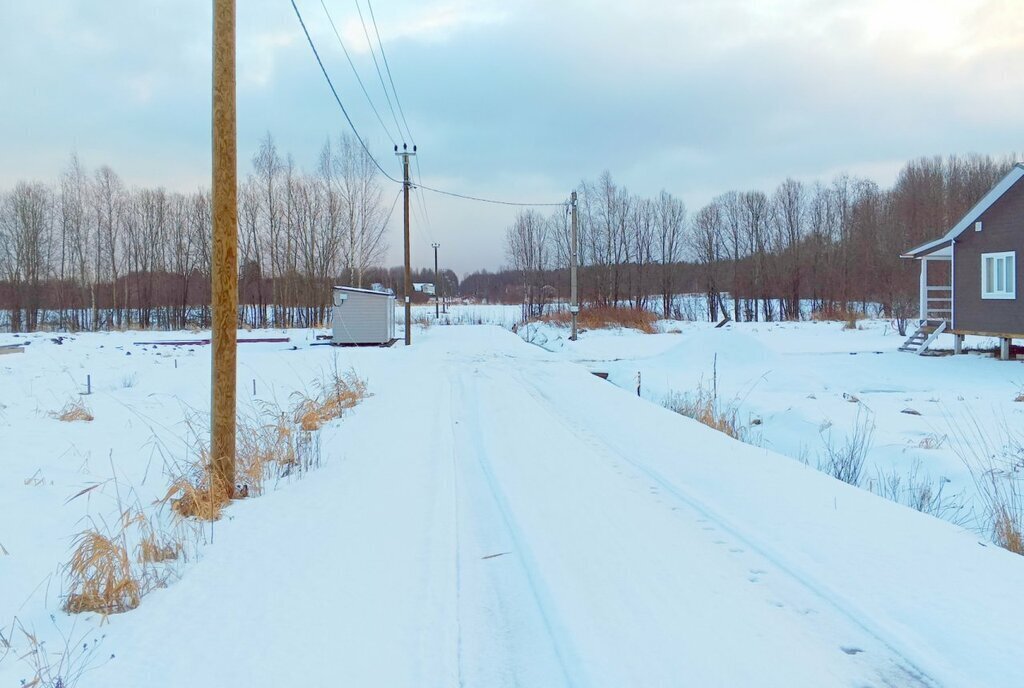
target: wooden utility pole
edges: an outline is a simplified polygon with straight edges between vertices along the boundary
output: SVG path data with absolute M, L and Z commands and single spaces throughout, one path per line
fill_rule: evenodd
M 233 493 L 235 481 L 237 295 L 237 162 L 235 40 L 235 0 L 214 0 L 212 99 L 212 188 L 211 351 L 212 355 L 210 459 L 215 479 L 225 486 L 229 495 Z
M 411 309 L 411 295 L 412 291 L 410 245 L 410 196 L 409 155 L 416 155 L 416 145 L 411 153 L 407 150 L 407 144 L 403 144 L 401 153 L 397 150 L 399 146 L 395 145 L 395 154 L 403 158 L 404 221 L 404 255 L 405 263 L 404 267 L 405 327 L 405 337 L 404 341 L 406 346 L 411 345 L 411 330 L 412 326 Z
M 577 232 L 577 192 L 572 190 L 570 203 L 571 207 L 571 240 L 570 263 L 570 287 L 571 291 L 570 300 L 570 308 L 572 323 L 570 340 L 577 341 L 577 320 L 579 311 L 578 290 L 578 252 L 577 245 L 578 241 Z
M 438 273 L 438 249 L 440 244 L 435 241 L 432 245 L 434 250 L 435 274 L 435 319 L 439 319 L 440 311 L 440 300 L 441 294 L 440 283 Z

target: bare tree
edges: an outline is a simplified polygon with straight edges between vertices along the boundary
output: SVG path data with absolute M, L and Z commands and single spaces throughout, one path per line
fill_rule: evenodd
M 506 230 L 506 257 L 511 268 L 520 273 L 522 282 L 523 314 L 524 319 L 543 315 L 546 296 L 545 292 L 544 273 L 548 267 L 549 255 L 549 222 L 535 210 L 529 209 L 518 214 L 513 225 Z
M 41 183 L 29 183 L 21 182 L 4 198 L 0 216 L 0 270 L 11 287 L 12 297 L 9 313 L 11 329 L 17 331 L 23 327 L 29 330 L 37 329 L 42 304 L 42 284 L 47 277 L 50 257 L 53 211 L 53 195 L 50 189 Z
M 667 318 L 674 317 L 675 281 L 676 264 L 682 260 L 686 214 L 686 208 L 682 201 L 662 189 L 656 201 L 656 248 L 657 252 L 656 259 L 660 263 L 659 284 L 662 300 L 662 315 Z
M 701 209 L 694 217 L 690 239 L 693 253 L 700 268 L 701 279 L 707 306 L 709 320 L 714 321 L 718 320 L 721 295 L 716 273 L 717 268 L 724 255 L 722 244 L 723 227 L 722 212 L 722 202 L 719 198 Z M 728 316 L 727 312 L 721 314 Z
M 773 197 L 771 212 L 776 252 L 779 258 L 777 262 L 778 285 L 780 298 L 780 318 L 798 320 L 801 315 L 801 305 L 803 261 L 803 247 L 807 212 L 805 191 L 802 183 L 788 178 L 776 191 Z
M 658 214 L 655 202 L 645 198 L 632 198 L 629 204 L 629 214 L 625 228 L 626 234 L 626 262 L 630 268 L 632 292 L 631 299 L 634 309 L 646 310 L 651 287 L 648 270 L 655 258 Z

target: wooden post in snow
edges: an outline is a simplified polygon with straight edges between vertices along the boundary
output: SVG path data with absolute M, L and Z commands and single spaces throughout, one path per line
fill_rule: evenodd
M 578 288 L 578 239 L 577 230 L 578 226 L 577 207 L 577 193 L 574 189 L 571 193 L 570 201 L 571 207 L 571 236 L 570 259 L 570 285 L 571 341 L 577 341 L 577 330 L 579 309 Z
M 210 460 L 215 478 L 232 494 L 235 480 L 237 295 L 237 142 L 236 119 L 235 32 L 235 0 L 214 0 L 213 32 L 212 115 L 212 200 L 211 341 L 212 347 Z

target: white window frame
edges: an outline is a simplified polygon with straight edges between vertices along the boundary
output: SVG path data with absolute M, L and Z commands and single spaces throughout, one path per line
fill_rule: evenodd
M 981 293 L 983 299 L 1012 300 L 1016 298 L 1016 251 L 1011 251 L 1003 252 L 985 253 L 981 254 Z M 992 278 L 992 290 L 988 290 L 989 280 L 989 266 L 990 260 L 997 274 Z M 996 281 L 1001 274 L 1003 280 L 1003 284 L 997 284 Z M 1000 273 L 997 263 L 1002 263 L 1002 268 Z

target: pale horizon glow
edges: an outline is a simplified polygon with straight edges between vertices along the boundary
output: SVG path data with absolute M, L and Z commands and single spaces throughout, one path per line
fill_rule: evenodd
M 447 0 L 420 2 L 376 0 L 373 7 L 409 126 L 418 145 L 425 184 L 479 196 L 559 202 L 581 181 L 609 170 L 618 183 L 647 196 L 666 189 L 684 200 L 692 212 L 721 192 L 754 188 L 769 191 L 786 178 L 826 182 L 839 173 L 862 175 L 888 186 L 904 162 L 921 156 L 978 153 L 1002 155 L 1021 149 L 1020 123 L 1024 117 L 1024 4 L 1002 0 L 734 0 L 635 3 Z M 89 169 L 109 164 L 129 186 L 158 186 L 185 191 L 209 185 L 209 3 L 56 0 L 43 4 L 17 0 L 0 6 L 0 56 L 9 67 L 0 76 L 5 101 L 0 118 L 7 139 L 0 169 L 0 189 L 26 178 L 54 182 L 74 151 Z M 313 170 L 322 142 L 345 128 L 287 0 L 254 0 L 238 5 L 239 174 L 248 174 L 252 155 L 267 130 L 302 169 Z M 413 264 L 432 265 L 431 242 L 441 242 L 442 262 L 459 272 L 502 266 L 504 232 L 516 210 L 425 194 L 430 222 L 414 215 Z M 388 139 L 362 96 L 318 0 L 301 0 L 300 7 L 352 117 L 382 165 L 398 176 L 400 169 Z M 390 129 L 394 128 L 354 4 L 325 0 L 375 104 Z M 401 262 L 400 216 L 396 213 L 389 231 L 389 263 Z

